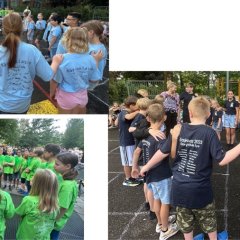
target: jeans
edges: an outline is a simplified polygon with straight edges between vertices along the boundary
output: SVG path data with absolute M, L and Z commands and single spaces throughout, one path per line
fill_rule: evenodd
M 58 240 L 59 238 L 60 231 L 54 230 L 53 229 L 50 235 L 50 239 L 53 240 Z

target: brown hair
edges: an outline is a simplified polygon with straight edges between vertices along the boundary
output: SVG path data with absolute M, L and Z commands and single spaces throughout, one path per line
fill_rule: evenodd
M 207 119 L 209 115 L 210 111 L 210 104 L 208 100 L 204 97 L 200 96 L 201 97 L 197 97 L 191 100 L 188 107 L 191 111 L 193 115 L 193 117 L 198 118 L 205 118 Z
M 39 198 L 39 210 L 43 212 L 50 213 L 55 212 L 58 208 L 58 183 L 57 178 L 55 173 L 48 169 L 38 169 L 35 174 L 32 181 L 32 186 L 30 191 L 30 195 L 33 196 L 38 196 Z
M 134 96 L 130 96 L 126 98 L 124 102 L 125 106 L 128 107 L 131 105 L 136 105 L 136 103 L 138 99 L 138 98 Z
M 17 57 L 17 49 L 21 34 L 23 26 L 22 25 L 22 20 L 19 14 L 14 12 L 5 16 L 3 19 L 2 26 L 3 24 L 3 32 L 5 36 L 5 38 L 2 43 L 2 46 L 6 47 L 9 54 L 8 66 L 9 68 L 13 68 L 15 66 Z
M 162 95 L 158 94 L 158 96 L 157 94 L 153 100 L 153 103 L 157 103 L 162 105 L 164 101 L 164 97 Z
M 107 38 L 103 35 L 104 27 L 102 23 L 100 21 L 96 20 L 91 20 L 87 22 L 82 24 L 81 27 L 83 27 L 87 29 L 88 31 L 93 30 L 93 31 L 99 38 L 100 42 L 104 44 L 106 47 L 108 44 Z
M 191 82 L 189 82 L 185 84 L 185 87 L 189 87 L 193 88 L 194 86 L 195 85 Z
M 67 51 L 67 52 L 74 53 L 84 53 L 88 52 L 89 47 L 88 46 L 88 36 L 86 31 L 84 28 L 76 27 L 72 27 L 66 32 L 65 32 L 62 40 L 62 44 L 66 47 Z
M 156 104 L 158 103 L 150 105 L 147 111 L 147 115 L 153 123 L 162 121 L 164 117 L 165 114 L 163 106 L 160 104 Z

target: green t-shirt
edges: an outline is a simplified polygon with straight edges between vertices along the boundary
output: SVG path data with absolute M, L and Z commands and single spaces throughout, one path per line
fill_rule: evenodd
M 15 212 L 15 208 L 11 198 L 10 194 L 1 190 L 0 191 L 1 198 L 0 205 L 0 239 L 4 239 L 4 234 L 6 226 L 5 225 L 5 219 L 13 217 L 13 216 Z
M 28 196 L 24 197 L 20 205 L 16 210 L 16 214 L 20 215 L 22 218 L 22 220 L 19 225 L 18 228 L 17 232 L 16 237 L 17 240 L 49 240 L 50 238 L 50 234 L 54 227 L 54 222 L 57 215 L 57 211 L 56 211 L 52 213 L 45 213 L 41 212 L 38 208 L 39 201 L 39 197 L 37 196 Z
M 24 158 L 22 163 L 20 173 L 21 171 L 21 178 L 26 178 L 26 174 L 25 170 L 27 167 L 27 160 L 25 159 Z
M 15 156 L 15 162 L 14 169 L 14 173 L 19 172 L 22 164 L 24 160 L 23 161 L 23 157 Z
M 15 164 L 15 158 L 13 156 L 7 155 L 4 157 L 3 165 L 5 163 L 13 163 L 14 165 L 12 166 L 5 166 L 3 167 L 5 175 L 6 174 L 13 174 L 13 169 Z
M 35 173 L 41 162 L 42 161 L 38 158 L 29 157 L 27 161 L 27 168 L 29 168 L 30 172 L 28 173 L 26 173 L 26 180 L 29 181 L 32 179 Z
M 72 214 L 74 209 L 74 205 L 76 201 L 78 193 L 78 191 L 77 182 L 73 180 L 63 180 L 59 188 L 58 199 L 59 197 L 59 207 L 62 208 L 60 207 L 67 209 L 67 210 L 63 216 L 63 217 L 58 220 L 55 224 L 54 230 L 60 231 L 65 225 L 68 220 Z
M 2 170 L 3 165 L 2 167 L 5 157 L 4 155 L 0 155 L 0 167 Z

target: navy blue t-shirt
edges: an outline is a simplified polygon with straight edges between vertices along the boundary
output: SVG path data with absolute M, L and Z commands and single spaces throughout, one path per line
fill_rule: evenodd
M 125 115 L 128 114 L 128 111 L 125 109 L 119 113 L 118 118 L 119 132 L 120 146 L 131 146 L 135 145 L 135 142 L 133 136 L 128 130 L 131 125 L 132 121 L 133 120 L 129 120 L 125 119 Z
M 214 123 L 215 122 L 218 122 L 219 118 L 222 118 L 223 112 L 222 110 L 216 111 L 218 110 L 214 110 L 212 119 Z
M 146 183 L 157 182 L 168 178 L 172 176 L 172 172 L 170 167 L 169 164 L 169 157 L 167 157 L 151 169 L 145 174 L 146 178 Z M 159 139 L 159 141 L 157 141 L 151 136 L 147 137 L 149 138 L 144 139 L 139 143 L 138 147 L 142 149 L 142 153 L 143 157 L 144 165 L 151 159 L 158 149 L 162 147 L 162 146 L 166 140 Z
M 178 140 L 176 157 L 172 167 L 173 175 L 171 197 L 172 205 L 192 209 L 197 209 L 205 207 L 208 204 L 213 202 L 213 193 L 211 183 L 211 177 L 213 165 L 213 161 L 219 162 L 225 157 L 225 153 L 215 131 L 207 125 L 190 125 L 186 123 L 182 125 L 182 128 Z M 164 153 L 169 153 L 171 150 L 171 135 L 160 150 Z
M 183 110 L 187 115 L 188 113 L 188 106 L 191 100 L 196 97 L 195 93 L 189 93 L 185 91 L 186 92 L 181 93 L 180 96 L 180 101 L 183 101 Z
M 143 114 L 139 113 L 138 113 L 133 120 L 131 124 L 131 127 L 137 127 L 137 126 L 140 122 L 141 120 L 146 118 Z
M 239 107 L 239 103 L 234 99 L 232 101 L 226 100 L 224 104 L 224 108 L 226 108 L 226 114 L 229 115 L 236 115 L 236 107 Z

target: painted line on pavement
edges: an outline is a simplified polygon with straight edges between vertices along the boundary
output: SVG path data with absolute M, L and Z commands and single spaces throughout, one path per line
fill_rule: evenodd
M 113 152 L 118 149 L 119 149 L 119 146 L 109 151 L 108 154 L 112 153 Z
M 120 173 L 117 175 L 108 182 L 108 184 L 109 184 L 119 177 L 122 173 Z
M 227 165 L 226 174 L 228 174 L 226 177 L 225 182 L 225 191 L 224 206 L 224 229 L 227 230 L 228 228 L 228 186 L 229 172 L 229 164 Z

